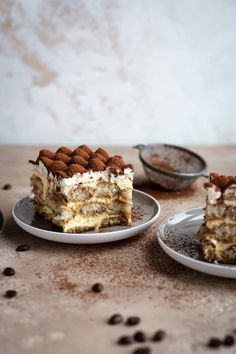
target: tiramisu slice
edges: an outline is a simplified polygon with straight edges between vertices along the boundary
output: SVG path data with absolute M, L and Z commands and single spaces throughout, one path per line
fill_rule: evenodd
M 236 177 L 228 176 L 221 176 L 215 173 L 211 173 L 208 181 L 204 186 L 207 192 L 205 215 L 204 222 L 199 231 L 200 240 L 204 258 L 209 262 L 236 263 Z
M 104 149 L 100 148 L 93 152 L 87 145 L 81 145 L 73 151 L 66 147 L 61 147 L 55 152 L 47 150 L 41 150 L 36 161 L 29 161 L 34 167 L 31 179 L 31 184 L 33 188 L 34 198 L 34 207 L 37 212 L 58 226 L 65 232 L 80 232 L 90 230 L 95 230 L 112 225 L 131 225 L 131 219 L 132 196 L 133 172 L 133 167 L 129 164 L 125 164 L 122 157 L 118 155 L 110 156 Z

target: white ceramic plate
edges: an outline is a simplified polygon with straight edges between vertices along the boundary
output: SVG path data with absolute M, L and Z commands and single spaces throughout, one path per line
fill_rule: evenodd
M 168 219 L 160 225 L 158 239 L 160 245 L 165 252 L 172 258 L 178 262 L 188 267 L 201 272 L 216 276 L 236 279 L 236 265 L 217 264 L 209 263 L 204 260 L 200 250 L 200 246 L 197 234 L 199 228 L 203 221 L 204 211 L 203 213 L 203 208 L 197 208 L 180 213 Z
M 99 230 L 99 232 L 91 231 L 80 233 L 64 233 L 59 230 L 54 231 L 52 223 L 45 220 L 42 217 L 35 213 L 31 197 L 28 196 L 18 201 L 12 211 L 13 217 L 16 222 L 21 228 L 30 233 L 41 238 L 57 242 L 81 244 L 89 244 L 111 242 L 128 238 L 143 232 L 158 219 L 160 211 L 160 205 L 154 198 L 143 192 L 137 190 L 133 190 L 133 210 L 132 208 L 133 221 L 132 226 L 115 226 Z

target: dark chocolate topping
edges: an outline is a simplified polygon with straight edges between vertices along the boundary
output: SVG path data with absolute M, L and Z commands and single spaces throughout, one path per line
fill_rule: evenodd
M 220 189 L 222 191 L 223 191 L 228 187 L 233 184 L 236 184 L 236 176 L 228 176 L 220 175 L 216 173 L 211 173 L 210 176 L 210 182 Z

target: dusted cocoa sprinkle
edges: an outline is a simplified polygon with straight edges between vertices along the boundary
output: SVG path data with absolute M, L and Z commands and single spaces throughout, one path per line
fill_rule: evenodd
M 110 157 L 107 161 L 107 166 L 119 166 L 117 167 L 122 168 L 125 164 L 123 160 L 122 156 L 116 155 L 112 157 Z
M 80 145 L 79 148 L 86 151 L 88 155 L 91 155 L 92 153 L 92 149 L 90 149 L 87 145 L 83 144 L 84 145 Z
M 55 154 L 55 153 L 51 151 L 46 149 L 42 149 L 41 151 L 40 149 L 39 156 L 39 157 L 42 156 L 52 159 L 54 158 Z
M 123 160 L 122 156 L 118 155 L 113 156 L 109 156 L 108 152 L 101 148 L 97 149 L 94 153 L 87 145 L 81 145 L 73 151 L 66 147 L 60 147 L 55 153 L 49 150 L 44 149 L 40 151 L 39 155 L 36 160 L 29 160 L 29 162 L 35 165 L 39 164 L 39 160 L 43 163 L 49 172 L 51 172 L 59 178 L 68 178 L 72 176 L 77 173 L 84 173 L 90 171 L 103 171 L 106 169 L 111 174 L 120 175 L 124 174 L 124 169 L 128 167 L 133 169 L 132 164 L 125 164 Z
M 138 186 L 138 189 L 145 192 L 149 194 L 158 200 L 162 200 L 166 201 L 177 200 L 179 201 L 184 200 L 188 198 L 192 198 L 198 193 L 199 195 L 199 188 L 197 188 L 193 185 L 185 189 L 178 191 L 171 191 L 171 192 L 161 187 L 155 188 L 154 190 L 153 185 L 151 182 L 146 182 Z
M 70 159 L 70 164 L 78 164 L 82 166 L 82 167 L 86 167 L 88 163 L 86 159 L 85 159 L 81 156 L 76 155 L 74 156 Z
M 180 172 L 180 171 L 171 166 L 168 162 L 164 161 L 162 161 L 160 155 L 158 154 L 153 154 L 146 158 L 146 160 L 147 162 L 154 167 L 155 167 L 159 169 L 168 171 L 173 172 Z
M 83 303 L 90 304 L 96 302 L 98 298 L 91 290 L 87 279 L 91 279 L 91 286 L 98 280 L 104 284 L 109 284 L 106 290 L 99 294 L 99 301 L 108 299 L 114 301 L 117 306 L 124 297 L 127 305 L 133 301 L 132 294 L 135 294 L 135 298 L 144 297 L 153 292 L 158 295 L 158 301 L 171 308 L 183 305 L 187 308 L 192 308 L 193 304 L 202 303 L 203 299 L 208 298 L 209 295 L 206 290 L 220 283 L 230 295 L 235 291 L 236 282 L 229 282 L 225 283 L 224 279 L 216 279 L 196 272 L 177 263 L 165 254 L 160 247 L 157 240 L 158 227 L 166 218 L 183 210 L 183 204 L 187 205 L 184 209 L 190 209 L 194 206 L 200 205 L 205 198 L 205 194 L 202 186 L 203 180 L 199 180 L 191 191 L 178 193 L 174 192 L 163 192 L 166 196 L 162 203 L 162 211 L 156 223 L 152 226 L 142 235 L 113 243 L 90 245 L 80 245 L 76 247 L 72 245 L 65 246 L 57 244 L 56 250 L 64 256 L 54 260 L 54 264 L 50 266 L 49 281 L 52 288 L 58 286 L 54 283 L 59 274 L 68 274 L 68 269 L 72 269 L 75 276 L 81 285 L 76 293 Z M 163 191 L 158 188 L 147 190 L 143 190 L 147 192 L 151 192 L 158 200 Z M 196 292 L 195 288 L 199 286 L 199 278 L 201 282 L 201 291 Z M 230 306 L 230 301 L 224 302 L 226 307 Z M 178 197 L 178 203 L 174 200 Z
M 49 158 L 45 156 L 39 156 L 38 160 L 43 162 L 43 163 L 48 170 L 52 164 L 53 164 L 54 160 Z
M 62 153 L 69 156 L 72 154 L 72 150 L 66 147 L 63 146 L 59 148 L 58 149 L 56 152 L 57 153 Z
M 59 290 L 70 294 L 74 294 L 75 291 L 78 286 L 78 285 L 69 280 L 70 279 L 66 276 L 62 276 L 60 279 L 60 276 L 57 280 L 57 286 Z
M 89 161 L 88 166 L 88 168 L 92 169 L 96 171 L 103 171 L 106 167 L 106 166 L 102 161 L 97 158 L 93 158 Z
M 55 160 L 60 160 L 66 163 L 68 163 L 70 160 L 71 159 L 70 156 L 67 155 L 59 152 L 55 154 Z
M 109 155 L 107 151 L 101 148 L 99 148 L 94 152 L 96 153 L 103 156 L 107 159 L 109 158 Z
M 133 207 L 131 213 L 132 222 L 135 222 L 143 219 L 144 213 L 143 209 L 138 205 L 137 205 Z
M 102 155 L 98 153 L 93 153 L 91 156 L 91 158 L 96 158 L 100 160 L 104 163 L 106 163 L 107 160 L 106 157 L 105 157 Z
M 164 243 L 175 251 L 184 255 L 192 257 L 192 258 L 202 260 L 202 255 L 200 247 L 199 239 L 197 236 L 195 231 L 189 230 L 188 229 L 188 233 L 183 232 L 181 233 L 179 229 L 178 232 L 178 237 L 175 237 L 176 233 L 175 227 L 172 227 L 170 224 L 169 226 L 165 228 L 164 235 L 162 239 Z
M 55 160 L 50 166 L 50 170 L 52 170 L 52 172 L 56 173 L 58 171 L 65 171 L 67 168 L 67 166 L 65 162 L 59 160 Z
M 136 236 L 136 237 L 114 243 L 110 243 L 97 245 L 82 245 L 78 248 L 67 246 L 57 245 L 57 248 L 63 256 L 49 268 L 49 282 L 58 290 L 58 279 L 68 274 L 68 269 L 73 269 L 76 278 L 80 279 L 80 289 L 75 293 L 83 302 L 88 303 L 94 302 L 96 297 L 90 289 L 88 291 L 88 278 L 90 277 L 99 279 L 103 275 L 111 281 L 110 286 L 108 291 L 99 293 L 99 298 L 107 298 L 118 299 L 125 294 L 134 292 L 142 294 L 152 289 L 159 292 L 160 298 L 165 292 L 165 301 L 170 301 L 174 305 L 183 299 L 183 290 L 189 295 L 186 299 L 192 304 L 193 299 L 199 295 L 195 293 L 190 294 L 189 290 L 181 287 L 173 287 L 169 290 L 165 281 L 166 274 L 176 280 L 180 279 L 186 282 L 193 281 L 192 271 L 180 265 L 173 261 L 162 252 L 158 246 L 156 239 L 156 228 L 152 228 L 151 237 Z M 152 279 L 156 279 L 159 281 L 154 283 Z
M 85 172 L 85 168 L 83 166 L 76 164 L 71 164 L 66 170 L 66 172 L 65 170 L 66 175 L 71 177 L 76 173 L 83 173 Z
M 79 148 L 75 149 L 72 153 L 72 156 L 77 156 L 77 155 L 88 161 L 90 156 L 87 152 L 87 151 L 81 148 Z

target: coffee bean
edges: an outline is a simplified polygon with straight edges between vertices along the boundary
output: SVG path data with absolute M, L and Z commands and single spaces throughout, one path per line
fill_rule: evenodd
M 13 268 L 9 267 L 7 267 L 7 269 L 6 267 L 2 273 L 3 275 L 7 276 L 11 276 L 15 275 L 15 270 Z
M 226 335 L 223 341 L 223 344 L 226 346 L 230 346 L 234 345 L 235 341 L 234 337 L 231 335 Z
M 140 342 L 145 342 L 146 340 L 146 334 L 142 331 L 137 331 L 134 335 L 134 337 L 135 341 Z
M 122 316 L 119 314 L 116 314 L 112 315 L 108 321 L 108 325 L 109 324 L 113 325 L 121 323 L 123 320 Z
M 132 317 L 128 317 L 126 323 L 128 325 L 132 325 L 130 326 L 136 325 L 140 323 L 140 318 L 136 316 L 130 316 Z
M 220 339 L 215 337 L 211 337 L 213 338 L 210 338 L 207 344 L 208 347 L 213 348 L 218 348 L 222 343 Z
M 29 250 L 29 246 L 25 244 L 21 245 L 19 245 L 16 249 L 17 252 L 23 252 Z
M 131 336 L 125 335 L 123 336 L 121 336 L 118 340 L 118 344 L 121 345 L 127 345 L 132 343 L 133 341 Z
M 7 290 L 4 296 L 4 297 L 9 298 L 15 297 L 17 294 L 18 293 L 14 290 Z
M 6 184 L 1 188 L 4 190 L 8 190 L 12 188 L 11 184 Z
M 138 348 L 133 351 L 133 354 L 149 354 L 151 353 L 151 349 L 148 347 L 141 347 L 143 348 Z
M 163 330 L 159 330 L 155 332 L 152 339 L 154 341 L 162 341 L 166 336 L 166 332 Z
M 92 287 L 92 291 L 97 293 L 101 292 L 104 288 L 104 286 L 100 283 L 95 283 Z

